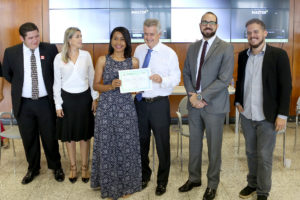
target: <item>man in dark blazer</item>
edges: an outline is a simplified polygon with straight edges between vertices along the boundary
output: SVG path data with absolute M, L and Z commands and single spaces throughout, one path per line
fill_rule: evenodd
M 202 142 L 204 134 L 205 129 L 208 149 L 209 165 L 207 173 L 208 185 L 203 197 L 204 200 L 210 200 L 215 198 L 217 188 L 220 180 L 221 154 L 223 127 L 226 113 L 229 112 L 229 99 L 228 86 L 232 76 L 234 64 L 234 55 L 232 45 L 221 40 L 215 34 L 218 27 L 217 16 L 211 12 L 207 12 L 201 17 L 200 29 L 203 36 L 203 39 L 192 44 L 188 50 L 184 65 L 183 73 L 184 85 L 189 97 L 188 106 L 187 104 L 190 135 L 189 142 L 189 179 L 184 185 L 179 188 L 179 192 L 186 192 L 190 190 L 194 187 L 201 186 Z
M 256 191 L 258 200 L 263 200 L 267 199 L 271 188 L 272 163 L 273 153 L 276 141 L 276 132 L 285 129 L 287 117 L 289 113 L 290 96 L 292 87 L 289 60 L 287 53 L 282 49 L 270 46 L 265 43 L 265 38 L 267 35 L 264 22 L 258 19 L 251 19 L 246 24 L 248 41 L 250 48 L 239 53 L 238 62 L 238 74 L 236 88 L 235 104 L 241 114 L 241 121 L 243 133 L 245 138 L 247 159 L 249 172 L 247 176 L 247 186 L 238 194 L 242 198 L 250 198 Z
M 52 88 L 54 79 L 53 70 L 53 60 L 58 52 L 55 45 L 40 42 L 40 38 L 39 31 L 36 25 L 32 23 L 25 23 L 19 27 L 20 38 L 24 42 L 17 45 L 6 49 L 4 54 L 3 69 L 3 75 L 7 81 L 11 83 L 11 90 L 12 102 L 14 114 L 17 120 L 25 151 L 28 164 L 28 171 L 21 183 L 26 184 L 32 181 L 34 177 L 39 174 L 40 164 L 40 135 L 49 168 L 54 170 L 54 176 L 57 181 L 64 181 L 64 174 L 61 166 L 58 142 L 55 133 L 55 119 L 56 119 Z

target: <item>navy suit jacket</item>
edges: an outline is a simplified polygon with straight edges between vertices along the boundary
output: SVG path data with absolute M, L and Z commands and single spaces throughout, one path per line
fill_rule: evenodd
M 24 77 L 24 64 L 23 47 L 23 43 L 22 43 L 15 46 L 7 48 L 5 51 L 4 56 L 2 69 L 4 78 L 11 83 L 11 89 L 12 103 L 15 116 L 17 117 L 19 114 L 21 102 Z M 48 93 L 49 101 L 55 112 L 53 97 L 53 91 L 54 75 L 53 62 L 55 57 L 58 52 L 57 47 L 53 44 L 46 43 L 40 42 L 39 48 L 41 59 L 41 63 L 42 73 L 47 93 Z
M 266 120 L 274 123 L 276 119 L 278 114 L 288 116 L 289 114 L 290 97 L 292 88 L 290 67 L 289 60 L 287 53 L 282 49 L 274 47 L 267 45 L 265 53 L 263 60 L 262 71 L 263 97 L 263 110 Z M 243 107 L 244 87 L 246 66 L 248 58 L 247 49 L 239 53 L 238 62 L 238 75 L 236 84 L 235 103 L 240 103 Z

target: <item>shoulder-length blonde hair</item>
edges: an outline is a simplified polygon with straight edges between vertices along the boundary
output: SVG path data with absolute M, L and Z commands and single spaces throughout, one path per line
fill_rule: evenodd
M 65 31 L 64 38 L 64 43 L 62 48 L 61 57 L 63 62 L 66 63 L 68 62 L 69 58 L 69 52 L 70 46 L 69 41 L 77 31 L 80 31 L 81 32 L 79 28 L 75 27 L 70 27 Z

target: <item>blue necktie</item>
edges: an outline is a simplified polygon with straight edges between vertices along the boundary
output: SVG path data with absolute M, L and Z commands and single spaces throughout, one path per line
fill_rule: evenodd
M 153 51 L 152 49 L 148 49 L 148 51 L 145 57 L 144 62 L 142 66 L 142 68 L 147 68 L 149 64 L 151 56 L 151 52 Z M 136 93 L 136 97 L 137 101 L 141 101 L 142 99 L 142 92 L 141 92 L 137 94 Z

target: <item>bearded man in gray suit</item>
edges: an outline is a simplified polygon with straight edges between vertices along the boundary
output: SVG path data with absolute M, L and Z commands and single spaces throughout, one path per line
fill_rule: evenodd
M 217 16 L 211 12 L 207 12 L 201 17 L 200 29 L 203 36 L 203 39 L 192 44 L 189 47 L 184 65 L 183 73 L 184 85 L 188 95 L 189 99 L 187 106 L 189 112 L 188 116 L 190 133 L 189 144 L 189 178 L 187 182 L 179 188 L 179 192 L 186 192 L 195 187 L 201 186 L 202 142 L 205 129 L 208 149 L 209 166 L 207 173 L 208 184 L 202 200 L 210 200 L 215 198 L 217 188 L 219 183 L 221 163 L 221 154 L 223 127 L 226 114 L 229 110 L 230 99 L 227 87 L 232 77 L 234 65 L 234 54 L 232 45 L 221 40 L 215 34 L 218 27 Z

